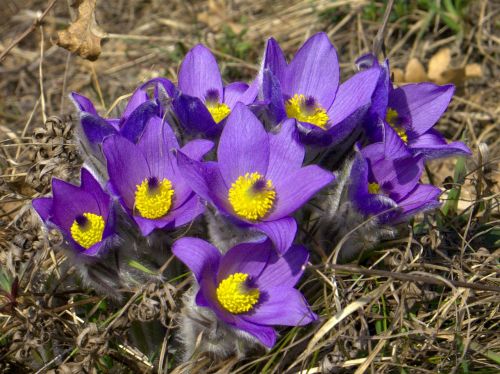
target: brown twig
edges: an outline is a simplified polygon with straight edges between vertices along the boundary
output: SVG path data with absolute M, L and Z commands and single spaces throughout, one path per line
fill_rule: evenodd
M 399 273 L 374 269 L 368 269 L 353 265 L 327 264 L 326 267 L 339 272 L 343 272 L 354 273 L 372 276 L 378 276 L 396 279 L 404 281 L 428 283 L 433 284 L 466 288 L 483 291 L 488 291 L 500 293 L 500 287 L 484 284 L 472 283 L 439 278 L 437 277 L 433 277 L 432 274 L 426 275 L 419 275 L 412 273 Z
M 44 18 L 52 8 L 55 4 L 57 0 L 52 0 L 48 7 L 45 10 L 40 17 L 37 18 L 27 30 L 26 30 L 13 41 L 0 55 L 0 62 L 3 61 L 7 54 L 18 44 L 32 32 L 39 26 Z
M 386 28 L 388 23 L 390 14 L 393 6 L 394 0 L 389 0 L 385 11 L 381 27 L 379 29 L 373 41 L 373 45 L 372 50 L 373 54 L 378 57 L 379 53 L 382 51 L 385 56 L 385 52 L 384 41 Z

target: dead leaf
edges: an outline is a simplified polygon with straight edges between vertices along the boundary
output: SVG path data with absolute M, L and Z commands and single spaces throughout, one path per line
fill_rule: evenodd
M 79 55 L 81 57 L 93 61 L 97 59 L 101 52 L 101 39 L 107 35 L 97 24 L 95 17 L 96 0 L 76 0 L 72 7 L 77 9 L 77 19 L 65 30 L 58 32 L 58 38 L 57 45 Z
M 437 53 L 433 55 L 429 62 L 428 69 L 428 77 L 432 80 L 439 84 L 440 81 L 442 81 L 442 74 L 448 67 L 450 63 L 451 59 L 451 50 L 448 48 L 441 48 Z
M 480 77 L 484 76 L 483 75 L 481 66 L 479 64 L 473 63 L 474 64 L 470 64 L 466 65 L 465 70 L 465 74 L 467 78 Z
M 396 83 L 404 83 L 405 81 L 404 77 L 404 73 L 402 69 L 396 68 L 391 69 L 391 70 L 393 77 L 393 81 Z
M 441 73 L 441 75 L 440 79 L 435 81 L 438 84 L 445 84 L 452 83 L 458 86 L 463 84 L 466 77 L 465 72 L 465 68 L 456 68 L 452 69 L 448 69 Z
M 424 82 L 428 80 L 427 73 L 426 75 L 425 69 L 421 62 L 417 58 L 413 58 L 408 61 L 406 66 L 404 78 L 405 81 L 413 83 Z

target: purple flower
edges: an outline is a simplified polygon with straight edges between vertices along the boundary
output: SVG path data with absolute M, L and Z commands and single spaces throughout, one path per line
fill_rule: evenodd
M 114 218 L 111 207 L 112 201 L 89 171 L 81 168 L 81 185 L 78 187 L 57 179 L 52 179 L 52 191 L 53 197 L 33 199 L 32 205 L 46 224 L 56 226 L 79 253 L 89 256 L 96 256 L 114 232 Z
M 249 109 L 240 103 L 232 111 L 222 132 L 217 152 L 217 162 L 201 163 L 191 159 L 182 152 L 178 152 L 179 167 L 194 191 L 205 200 L 211 202 L 221 211 L 232 217 L 235 222 L 244 227 L 249 227 L 266 234 L 273 242 L 278 252 L 283 253 L 288 249 L 294 238 L 297 227 L 295 220 L 290 215 L 304 204 L 317 192 L 332 181 L 335 176 L 315 165 L 302 167 L 305 150 L 296 140 L 293 121 L 285 121 L 279 134 L 268 134 L 261 123 Z
M 308 39 L 298 51 L 292 61 L 288 65 L 281 49 L 276 41 L 272 38 L 268 40 L 265 54 L 262 65 L 262 87 L 264 99 L 268 101 L 270 110 L 277 124 L 286 118 L 294 118 L 297 122 L 301 141 L 306 144 L 326 145 L 337 144 L 348 136 L 363 118 L 371 103 L 371 97 L 376 85 L 380 72 L 375 68 L 364 71 L 355 75 L 339 86 L 339 66 L 336 51 L 325 33 L 318 33 Z
M 131 141 L 135 143 L 142 133 L 147 122 L 155 115 L 161 117 L 163 116 L 163 108 L 160 102 L 160 90 L 164 90 L 168 96 L 173 97 L 175 94 L 175 87 L 168 79 L 162 78 L 155 78 L 138 87 L 134 92 L 120 118 L 113 118 L 103 119 L 97 112 L 94 106 L 90 100 L 84 96 L 74 92 L 72 92 L 70 96 L 80 113 L 80 119 L 83 132 L 89 142 L 94 148 L 104 140 L 108 136 L 114 134 L 120 134 Z M 154 86 L 154 100 L 150 100 L 146 89 L 150 86 Z
M 351 184 L 349 192 L 350 198 L 356 208 L 364 215 L 377 215 L 380 223 L 396 223 L 402 221 L 419 212 L 440 206 L 438 199 L 441 192 L 439 188 L 431 185 L 418 183 L 422 173 L 423 165 L 422 155 L 414 156 L 407 150 L 405 145 L 395 132 L 387 132 L 385 142 L 374 143 L 358 151 L 351 172 Z
M 200 44 L 189 51 L 182 63 L 178 77 L 178 87 L 181 92 L 173 101 L 173 107 L 181 123 L 190 131 L 203 133 L 208 136 L 213 136 L 218 134 L 222 128 L 226 118 L 238 102 L 245 104 L 252 104 L 257 94 L 256 86 L 249 87 L 246 83 L 234 82 L 224 87 L 220 72 L 216 61 L 209 49 Z
M 276 340 L 276 333 L 272 325 L 301 326 L 317 320 L 317 316 L 312 312 L 302 294 L 294 288 L 301 276 L 308 259 L 307 250 L 301 246 L 292 246 L 284 256 L 277 255 L 269 241 L 240 244 L 230 249 L 224 256 L 208 242 L 194 238 L 181 238 L 174 243 L 172 251 L 194 274 L 200 288 L 196 296 L 196 304 L 211 309 L 220 320 L 233 327 L 247 332 L 255 337 L 267 347 L 272 347 Z
M 103 149 L 107 162 L 110 188 L 120 197 L 120 202 L 138 225 L 143 235 L 147 235 L 156 228 L 163 228 L 167 226 L 178 227 L 191 221 L 204 211 L 203 206 L 179 172 L 173 151 L 179 150 L 179 145 L 170 125 L 154 115 L 150 120 L 137 144 L 119 135 L 113 135 L 106 138 L 103 144 Z M 195 140 L 185 145 L 181 150 L 195 160 L 201 160 L 204 154 L 212 148 L 213 143 L 207 140 Z
M 364 67 L 373 66 L 381 70 L 380 78 L 374 93 L 371 120 L 367 122 L 367 131 L 372 140 L 376 142 L 381 140 L 385 131 L 395 132 L 401 138 L 412 154 L 421 154 L 427 159 L 431 159 L 456 155 L 471 155 L 470 149 L 463 142 L 453 142 L 448 144 L 443 136 L 433 128 L 447 108 L 454 93 L 454 85 L 439 86 L 428 82 L 423 83 L 409 84 L 400 87 L 394 88 L 390 79 L 390 72 L 387 60 L 381 66 L 373 55 L 366 55 L 359 59 Z

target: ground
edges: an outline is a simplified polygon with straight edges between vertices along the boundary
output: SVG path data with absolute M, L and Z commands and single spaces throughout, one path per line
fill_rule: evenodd
M 92 372 L 134 372 L 317 373 L 321 372 L 494 373 L 500 371 L 499 296 L 498 262 L 500 253 L 499 160 L 500 39 L 498 35 L 500 4 L 490 0 L 396 1 L 385 34 L 385 54 L 389 57 L 396 84 L 432 79 L 438 84 L 453 83 L 458 87 L 452 103 L 437 127 L 449 140 L 463 140 L 473 149 L 472 158 L 432 161 L 424 177 L 443 189 L 443 208 L 400 227 L 398 237 L 380 243 L 367 256 L 341 266 L 323 257 L 324 249 L 310 248 L 323 263 L 309 267 L 299 287 L 322 320 L 313 326 L 297 329 L 282 329 L 276 348 L 239 360 L 233 357 L 217 363 L 202 354 L 181 365 L 176 334 L 182 294 L 190 287 L 187 276 L 161 283 L 155 278 L 123 291 L 119 301 L 79 281 L 72 259 L 56 248 L 62 243 L 58 232 L 44 232 L 30 205 L 32 198 L 49 194 L 51 177 L 77 181 L 81 160 L 72 137 L 77 119 L 68 95 L 73 90 L 90 97 L 102 114 L 123 109 L 124 101 L 138 84 L 158 75 L 175 81 L 181 59 L 192 46 L 203 42 L 216 54 L 225 81 L 250 80 L 255 75 L 266 38 L 274 36 L 289 56 L 313 33 L 324 30 L 337 48 L 344 79 L 355 71 L 354 59 L 371 50 L 373 39 L 380 27 L 387 1 L 237 1 L 97 1 L 95 16 L 100 29 L 92 31 L 102 37 L 101 54 L 92 62 L 56 45 L 58 31 L 64 30 L 78 16 L 70 1 L 58 0 L 46 14 L 42 14 L 53 1 L 7 0 L 2 3 L 0 33 L 0 285 L 2 289 L 0 324 L 0 367 L 3 372 Z M 168 260 L 161 270 L 173 265 Z

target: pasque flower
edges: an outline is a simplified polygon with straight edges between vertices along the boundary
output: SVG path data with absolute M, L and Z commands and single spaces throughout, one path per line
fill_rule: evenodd
M 351 183 L 349 191 L 349 197 L 358 211 L 365 215 L 377 215 L 380 223 L 396 223 L 402 221 L 419 212 L 440 206 L 438 198 L 441 192 L 438 187 L 419 183 L 423 167 L 423 155 L 415 156 L 410 153 L 404 143 L 394 131 L 387 131 L 385 141 L 369 145 L 357 153 L 351 172 Z
M 138 225 L 143 235 L 147 235 L 156 228 L 163 228 L 167 226 L 178 227 L 191 221 L 203 212 L 204 208 L 179 171 L 173 152 L 180 148 L 175 135 L 169 125 L 158 117 L 154 115 L 149 121 L 139 141 L 135 144 L 121 135 L 112 135 L 104 140 L 103 149 L 106 160 L 110 187 L 120 198 L 120 202 Z M 207 140 L 193 140 L 180 149 L 195 160 L 199 160 L 212 148 L 213 143 Z
M 182 62 L 178 76 L 178 87 L 181 93 L 173 101 L 173 107 L 180 121 L 187 130 L 203 133 L 208 136 L 213 136 L 219 133 L 222 128 L 226 118 L 238 102 L 245 104 L 252 104 L 257 94 L 257 88 L 254 84 L 251 88 L 244 82 L 235 82 L 224 86 L 220 72 L 215 58 L 208 48 L 200 44 L 190 50 Z
M 217 152 L 217 162 L 202 163 L 192 159 L 181 150 L 178 154 L 179 167 L 192 189 L 205 200 L 211 202 L 221 211 L 231 217 L 238 224 L 265 233 L 273 242 L 279 252 L 284 254 L 294 239 L 297 227 L 295 220 L 290 215 L 304 204 L 317 192 L 335 179 L 333 174 L 313 165 L 302 167 L 305 150 L 296 140 L 294 122 L 285 120 L 278 134 L 268 134 L 261 123 L 249 109 L 240 103 L 234 109 L 229 116 L 221 135 Z
M 219 250 L 206 241 L 195 238 L 181 238 L 174 243 L 172 251 L 193 273 L 199 286 L 199 290 L 196 296 L 196 304 L 211 309 L 221 321 L 237 329 L 243 330 L 255 337 L 265 346 L 272 347 L 276 340 L 276 332 L 272 326 L 277 325 L 296 326 L 305 325 L 317 319 L 300 292 L 294 288 L 301 276 L 308 259 L 308 251 L 303 246 L 292 246 L 285 255 L 279 256 L 274 250 L 272 244 L 268 239 L 260 242 L 239 244 L 229 250 L 223 257 Z
M 308 39 L 298 51 L 292 60 L 288 65 L 281 49 L 276 41 L 272 38 L 268 40 L 263 61 L 261 77 L 263 98 L 269 103 L 269 108 L 277 124 L 286 118 L 292 118 L 296 120 L 302 142 L 309 144 L 326 145 L 337 144 L 346 138 L 360 122 L 370 105 L 372 93 L 375 88 L 380 73 L 378 69 L 374 68 L 358 73 L 339 86 L 339 79 L 340 73 L 336 50 L 325 33 L 318 33 Z
M 381 141 L 384 132 L 388 131 L 397 133 L 412 154 L 421 154 L 427 159 L 431 159 L 456 155 L 471 155 L 470 149 L 463 143 L 458 141 L 450 143 L 433 127 L 446 110 L 454 93 L 455 87 L 451 84 L 440 86 L 429 82 L 409 84 L 394 88 L 390 78 L 390 72 L 388 60 L 381 65 L 373 55 L 366 55 L 357 60 L 362 67 L 377 68 L 381 71 L 380 78 L 374 93 L 373 104 L 371 109 L 372 115 L 365 125 L 372 141 Z
M 99 115 L 91 101 L 83 95 L 73 92 L 69 95 L 80 113 L 80 119 L 83 132 L 90 144 L 94 146 L 101 144 L 105 137 L 114 134 L 121 134 L 122 136 L 135 143 L 143 132 L 145 126 L 151 117 L 156 116 L 162 117 L 164 108 L 160 100 L 160 90 L 163 90 L 169 97 L 173 97 L 176 91 L 175 87 L 167 78 L 155 78 L 138 87 L 132 95 L 120 118 L 111 118 L 105 119 Z M 149 86 L 154 86 L 154 99 L 150 99 L 148 95 L 147 90 Z
M 52 179 L 52 197 L 37 198 L 32 201 L 33 206 L 44 222 L 61 230 L 65 237 L 72 245 L 76 252 L 88 256 L 96 256 L 104 248 L 106 241 L 114 235 L 114 217 L 111 207 L 112 203 L 111 199 L 103 190 L 98 182 L 87 169 L 81 168 L 81 183 L 79 187 L 57 179 Z

